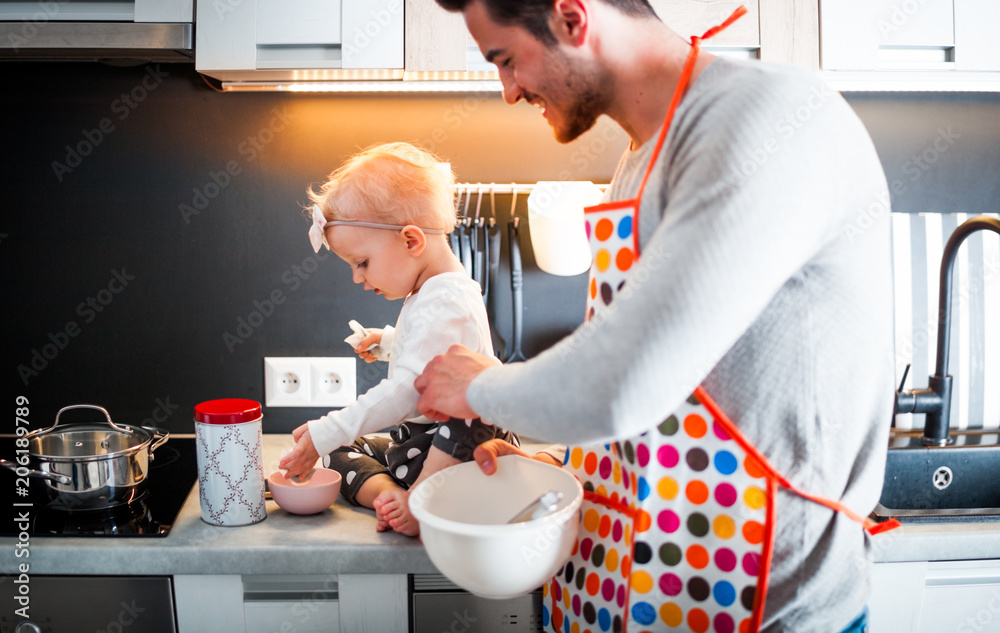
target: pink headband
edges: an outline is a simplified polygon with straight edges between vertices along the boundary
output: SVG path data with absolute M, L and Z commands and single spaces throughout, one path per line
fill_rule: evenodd
M 313 223 L 309 230 L 309 236 L 314 252 L 318 253 L 322 246 L 326 246 L 328 250 L 332 250 L 329 245 L 326 239 L 325 232 L 326 227 L 343 225 L 370 228 L 397 230 L 403 229 L 406 225 L 396 225 L 377 223 L 358 221 L 327 221 L 324 216 L 318 205 L 314 205 L 312 211 Z M 444 230 L 419 227 L 424 233 L 433 234 L 445 234 Z

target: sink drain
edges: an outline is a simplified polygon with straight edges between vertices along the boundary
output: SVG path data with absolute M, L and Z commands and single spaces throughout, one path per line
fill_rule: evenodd
M 935 488 L 942 490 L 948 487 L 953 482 L 953 473 L 951 469 L 945 466 L 941 466 L 932 474 L 932 482 Z

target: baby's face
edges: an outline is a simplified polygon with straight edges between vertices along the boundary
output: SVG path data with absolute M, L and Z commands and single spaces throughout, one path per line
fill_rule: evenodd
M 412 257 L 406 245 L 406 241 L 399 231 L 386 229 L 340 225 L 325 229 L 327 240 L 334 253 L 351 266 L 353 282 L 363 284 L 364 290 L 372 290 L 390 300 L 404 298 L 414 290 L 419 272 L 416 258 Z

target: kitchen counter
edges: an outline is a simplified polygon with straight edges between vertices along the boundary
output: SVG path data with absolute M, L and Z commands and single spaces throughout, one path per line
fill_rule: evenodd
M 974 560 L 1000 560 L 1000 522 L 966 523 L 956 523 L 938 524 L 904 524 L 899 528 L 872 537 L 872 558 L 877 563 L 927 561 Z
M 230 574 L 234 575 L 277 574 L 390 574 L 437 573 L 419 540 L 391 532 L 376 533 L 374 511 L 349 505 L 341 498 L 330 508 L 314 516 L 289 515 L 270 500 L 266 501 L 267 519 L 255 525 L 227 528 L 209 525 L 201 520 L 197 485 L 191 491 L 172 530 L 166 538 L 32 538 L 29 559 L 15 558 L 15 538 L 0 538 L 0 573 L 14 573 L 19 562 L 30 562 L 32 573 L 79 575 L 138 573 L 152 575 Z M 955 523 L 947 524 L 910 524 L 872 538 L 874 560 L 880 563 L 895 562 L 1000 559 L 1000 523 Z M 266 434 L 263 445 L 265 474 L 274 471 L 280 455 L 292 446 L 291 436 Z
M 238 574 L 400 574 L 437 572 L 419 540 L 391 532 L 376 532 L 374 511 L 349 505 L 342 497 L 330 508 L 316 515 L 300 516 L 287 513 L 271 500 L 266 501 L 267 518 L 260 523 L 241 527 L 221 527 L 209 525 L 201 520 L 198 490 L 196 484 L 187 498 L 174 526 L 166 537 L 94 538 L 35 537 L 30 540 L 30 558 L 15 558 L 15 538 L 0 538 L 0 573 L 14 573 L 18 563 L 29 562 L 32 573 L 77 575 L 138 573 L 147 575 Z M 266 434 L 263 444 L 265 474 L 273 472 L 280 456 L 293 445 L 292 436 Z

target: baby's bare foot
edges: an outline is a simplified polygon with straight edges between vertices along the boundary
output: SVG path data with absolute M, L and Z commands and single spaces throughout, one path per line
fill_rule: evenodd
M 376 513 L 376 517 L 377 521 L 376 526 L 376 530 L 379 532 L 391 531 L 392 529 L 387 520 L 382 517 L 382 508 L 386 501 L 379 496 L 373 502 L 373 508 Z
M 401 490 L 382 491 L 373 503 L 376 510 L 376 515 L 380 523 L 385 522 L 394 530 L 408 536 L 417 536 L 419 532 L 419 524 L 410 512 L 408 505 L 408 492 Z

